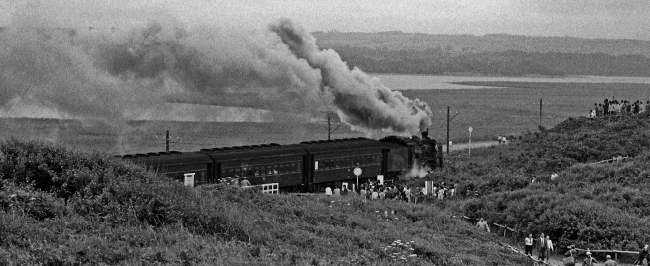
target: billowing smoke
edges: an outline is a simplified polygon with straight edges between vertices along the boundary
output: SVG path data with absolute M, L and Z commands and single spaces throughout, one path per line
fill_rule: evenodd
M 425 130 L 431 124 L 430 117 L 431 113 L 427 104 L 418 100 L 411 100 L 403 96 L 400 92 L 392 91 L 381 83 L 379 79 L 370 77 L 358 68 L 350 70 L 346 64 L 334 50 L 319 50 L 315 42 L 315 38 L 304 29 L 295 25 L 289 20 L 282 20 L 270 26 L 271 30 L 279 35 L 284 43 L 288 45 L 292 52 L 299 58 L 307 60 L 310 66 L 320 70 L 325 91 L 330 92 L 334 98 L 333 103 L 343 121 L 357 128 L 388 131 L 399 133 L 409 133 L 413 135 Z
M 334 50 L 319 50 L 310 34 L 285 19 L 270 26 L 270 31 L 248 32 L 230 32 L 212 28 L 188 28 L 160 23 L 153 23 L 142 28 L 130 30 L 90 30 L 9 28 L 0 32 L 0 108 L 6 109 L 18 103 L 48 107 L 67 116 L 114 120 L 133 119 L 140 114 L 162 109 L 160 106 L 170 102 L 193 103 L 252 108 L 291 113 L 317 113 L 321 111 L 336 111 L 342 120 L 356 129 L 368 132 L 385 132 L 401 134 L 415 134 L 430 125 L 430 112 L 426 104 L 417 100 L 411 100 L 387 88 L 376 78 L 370 77 L 357 68 L 350 70 Z
M 413 178 L 422 178 L 426 176 L 432 170 L 429 166 L 425 165 L 419 165 L 415 162 L 411 167 L 410 169 L 409 169 L 400 176 L 400 180 L 409 180 Z

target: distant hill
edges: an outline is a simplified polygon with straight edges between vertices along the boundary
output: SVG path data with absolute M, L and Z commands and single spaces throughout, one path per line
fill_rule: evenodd
M 427 74 L 464 73 L 492 75 L 593 75 L 616 76 L 650 76 L 650 41 L 630 40 L 585 39 L 569 37 L 536 37 L 499 34 L 482 36 L 464 35 L 438 35 L 415 33 L 394 32 L 366 33 L 318 32 L 314 33 L 320 47 L 333 49 L 339 52 L 344 60 L 351 66 L 357 66 L 368 72 L 385 73 Z
M 617 40 L 609 39 L 586 39 L 570 37 L 545 37 L 497 34 L 486 35 L 482 36 L 411 33 L 404 33 L 397 31 L 369 33 L 319 32 L 313 33 L 321 47 L 338 47 L 345 46 L 374 49 L 380 49 L 392 51 L 401 50 L 420 50 L 439 49 L 456 53 L 502 52 L 513 50 L 517 51 L 545 53 L 549 52 L 564 53 L 577 53 L 586 54 L 601 53 L 609 55 L 637 55 L 650 56 L 650 41 L 621 39 Z

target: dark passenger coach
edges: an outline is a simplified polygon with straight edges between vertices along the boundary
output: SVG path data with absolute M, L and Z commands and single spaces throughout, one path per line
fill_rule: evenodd
M 309 155 L 308 167 L 309 191 L 319 191 L 327 186 L 334 187 L 342 187 L 345 182 L 351 187 L 352 183 L 356 185 L 357 178 L 352 171 L 357 167 L 361 169 L 362 173 L 359 177 L 359 183 L 371 178 L 375 179 L 379 175 L 385 176 L 387 167 L 386 156 L 389 151 L 385 144 L 375 140 L 360 138 L 354 138 L 352 139 L 341 139 L 325 141 L 317 141 L 301 142 L 301 146 L 308 151 Z

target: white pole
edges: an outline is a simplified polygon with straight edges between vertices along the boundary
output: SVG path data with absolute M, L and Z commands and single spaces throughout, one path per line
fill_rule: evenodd
M 468 129 L 469 133 L 469 137 L 468 152 L 468 157 L 471 157 L 471 136 L 473 129 L 474 128 L 470 127 Z
M 471 157 L 471 132 L 470 130 L 469 137 L 469 141 L 468 154 L 469 152 L 468 156 Z

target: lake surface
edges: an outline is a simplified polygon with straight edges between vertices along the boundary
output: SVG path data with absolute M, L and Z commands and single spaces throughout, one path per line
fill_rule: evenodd
M 556 77 L 496 77 L 474 76 L 446 76 L 424 75 L 406 75 L 384 74 L 370 74 L 379 78 L 385 85 L 394 90 L 419 90 L 442 89 L 446 90 L 451 89 L 477 89 L 496 88 L 485 86 L 471 86 L 467 85 L 451 84 L 457 82 L 483 82 L 498 81 L 521 82 L 561 83 L 623 83 L 646 84 L 650 84 L 650 77 L 623 77 L 601 76 L 578 76 Z

